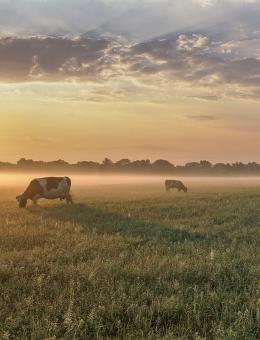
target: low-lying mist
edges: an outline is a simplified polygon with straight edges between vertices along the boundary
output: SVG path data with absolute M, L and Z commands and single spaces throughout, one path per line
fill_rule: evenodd
M 241 186 L 260 186 L 260 177 L 193 177 L 158 175 L 159 176 L 143 175 L 126 175 L 122 174 L 104 175 L 97 174 L 85 175 L 70 174 L 68 175 L 72 180 L 72 186 L 76 187 L 83 186 L 100 186 L 113 185 L 150 184 L 164 184 L 165 179 L 175 179 L 182 180 L 186 185 L 195 187 L 200 186 Z M 46 174 L 32 173 L 6 173 L 2 172 L 0 175 L 0 188 L 13 187 L 26 187 L 32 179 L 46 176 Z M 63 176 L 63 174 L 55 174 L 55 176 Z

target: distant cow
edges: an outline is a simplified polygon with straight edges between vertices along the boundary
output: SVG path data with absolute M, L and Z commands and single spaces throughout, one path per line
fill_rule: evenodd
M 41 178 L 33 179 L 23 194 L 16 197 L 16 198 L 19 203 L 19 208 L 25 208 L 27 204 L 28 199 L 30 199 L 36 204 L 38 199 L 42 198 L 51 199 L 59 199 L 61 200 L 66 199 L 67 203 L 73 203 L 72 198 L 70 193 L 71 183 L 71 179 L 68 177 L 47 177 Z
M 172 190 L 177 189 L 179 192 L 182 191 L 186 193 L 187 193 L 188 190 L 187 187 L 183 184 L 184 183 L 178 180 L 166 180 L 165 183 L 165 187 L 167 192 L 171 190 L 172 188 Z

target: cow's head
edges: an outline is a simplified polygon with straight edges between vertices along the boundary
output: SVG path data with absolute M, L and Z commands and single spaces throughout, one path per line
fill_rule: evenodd
M 17 202 L 18 201 L 20 209 L 21 208 L 25 208 L 27 204 L 27 199 L 22 195 L 18 195 L 16 198 Z

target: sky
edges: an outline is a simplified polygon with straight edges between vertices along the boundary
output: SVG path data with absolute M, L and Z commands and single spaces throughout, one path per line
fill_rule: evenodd
M 155 160 L 163 158 L 177 164 L 206 159 L 212 162 L 260 161 L 260 36 L 260 0 L 48 0 L 0 0 L 0 160 L 14 162 L 22 157 L 44 160 L 64 159 L 71 162 L 82 160 L 101 160 L 106 157 L 116 160 L 122 158 Z

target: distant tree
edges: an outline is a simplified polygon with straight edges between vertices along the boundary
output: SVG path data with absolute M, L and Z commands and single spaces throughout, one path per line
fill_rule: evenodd
M 204 169 L 209 169 L 213 166 L 212 165 L 209 161 L 205 160 L 201 160 L 200 163 L 200 167 Z
M 174 165 L 168 161 L 167 160 L 159 159 L 160 160 L 156 160 L 152 165 L 153 169 L 155 169 L 157 171 L 169 171 L 174 169 Z
M 257 171 L 259 168 L 260 170 L 260 165 L 255 162 L 251 162 L 247 164 L 248 169 L 250 170 Z
M 236 162 L 232 164 L 228 163 L 220 163 L 212 164 L 206 160 L 202 160 L 199 162 L 190 162 L 183 165 L 174 165 L 168 161 L 160 158 L 152 163 L 149 159 L 132 161 L 127 158 L 123 158 L 114 163 L 111 159 L 105 158 L 101 164 L 97 162 L 89 161 L 82 161 L 75 164 L 71 164 L 61 159 L 47 162 L 43 161 L 35 161 L 31 159 L 22 158 L 15 164 L 4 162 L 0 162 L 0 171 L 15 170 L 20 170 L 24 171 L 29 170 L 45 170 L 49 171 L 65 169 L 71 171 L 119 171 L 136 172 L 143 173 L 141 172 L 150 173 L 168 173 L 190 175 L 194 174 L 199 175 L 222 175 L 243 174 L 248 175 L 253 174 L 255 175 L 260 174 L 260 164 L 254 162 L 250 162 L 246 164 L 241 162 Z
M 102 162 L 101 167 L 100 165 L 100 170 L 101 168 L 104 172 L 105 170 L 109 171 L 113 170 L 114 166 L 114 164 L 112 160 L 108 158 L 105 158 Z
M 216 163 L 213 167 L 216 169 L 224 169 L 228 166 L 224 163 Z
M 34 161 L 32 159 L 28 159 L 28 160 L 24 158 L 22 158 L 17 162 L 17 166 L 20 168 L 25 168 L 23 169 L 29 168 L 33 168 L 34 164 Z
M 214 169 L 219 170 L 224 170 L 228 168 L 227 164 L 223 163 L 216 163 L 213 167 Z
M 16 167 L 15 164 L 14 164 L 7 162 L 0 162 L 0 169 L 3 170 L 7 170 L 7 172 L 10 168 L 10 170 L 15 168 Z
M 149 167 L 150 169 L 151 163 L 149 159 L 146 160 L 138 160 L 134 161 L 131 163 L 131 167 L 132 169 L 141 170 L 147 170 Z
M 98 169 L 100 165 L 98 162 L 88 161 L 81 161 L 76 164 L 76 167 L 80 169 L 87 169 L 85 170 L 91 169 L 89 170 L 94 169 Z
M 128 159 L 124 158 L 125 159 L 122 159 L 116 162 L 115 165 L 118 167 L 123 167 L 121 168 L 129 166 L 131 163 L 132 162 Z
M 101 165 L 97 162 L 89 161 L 81 161 L 76 164 L 79 166 L 84 166 L 82 167 L 86 166 L 84 167 L 92 166 L 96 166 Z
M 188 162 L 190 163 L 186 163 L 185 166 L 187 168 L 193 169 L 197 169 L 200 168 L 200 163 L 196 162 Z
M 150 169 L 152 169 L 150 160 L 148 159 L 146 160 L 136 160 L 129 163 L 128 164 L 128 165 L 124 167 L 125 170 L 126 168 L 129 173 L 129 171 L 136 172 L 146 172 Z
M 233 163 L 232 166 L 234 168 L 240 168 L 241 169 L 245 167 L 246 165 L 244 163 L 240 162 L 235 162 L 237 163 Z
M 70 165 L 69 163 L 63 160 L 59 159 L 60 160 L 56 160 L 48 162 L 47 163 L 48 166 L 58 168 L 65 168 Z
M 258 168 L 259 166 L 259 164 L 255 162 L 250 162 L 249 164 L 248 162 L 248 167 L 253 168 Z
M 106 166 L 110 166 L 114 164 L 111 159 L 107 158 L 105 158 L 102 162 L 102 164 Z

